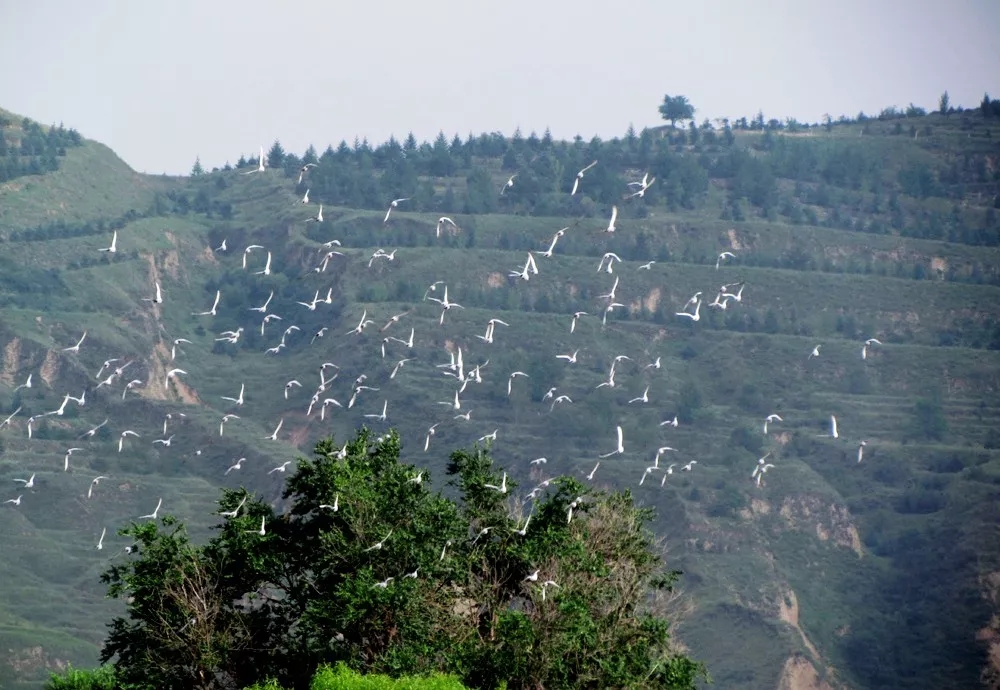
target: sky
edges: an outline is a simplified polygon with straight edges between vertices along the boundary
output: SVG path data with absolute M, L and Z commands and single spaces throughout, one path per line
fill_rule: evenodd
M 817 123 L 826 112 L 835 117 L 915 104 L 933 109 L 946 89 L 953 105 L 977 106 L 985 92 L 1000 96 L 1000 0 L 956 0 L 950 3 L 919 0 L 773 0 L 769 2 L 674 0 L 506 0 L 499 2 L 452 0 L 337 2 L 330 0 L 172 0 L 154 3 L 129 0 L 7 0 L 0 7 L 0 107 L 46 124 L 61 123 L 113 148 L 133 169 L 150 173 L 187 174 L 197 156 L 206 168 L 224 165 L 277 140 L 292 153 L 366 137 L 374 144 L 413 132 L 418 140 L 471 133 L 551 130 L 555 138 L 620 136 L 629 128 L 662 125 L 657 109 L 665 94 L 688 96 L 700 120 L 755 115 Z

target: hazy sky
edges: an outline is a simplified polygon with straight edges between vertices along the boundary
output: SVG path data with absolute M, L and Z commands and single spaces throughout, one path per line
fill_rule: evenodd
M 628 128 L 660 124 L 657 108 L 665 93 L 686 95 L 697 109 L 696 118 L 752 116 L 760 108 L 769 117 L 817 121 L 825 114 L 875 113 L 888 105 L 935 107 L 941 91 L 948 90 L 953 104 L 978 105 L 985 90 L 1000 96 L 1000 0 L 821 0 L 730 1 L 612 0 L 399 1 L 269 0 L 0 0 L 0 106 L 47 124 L 60 121 L 112 147 L 137 171 L 187 173 L 197 155 L 206 167 L 220 166 L 279 138 L 286 149 L 300 154 L 310 142 L 320 148 L 365 135 L 374 143 L 412 131 L 421 140 L 454 133 L 550 129 L 556 138 L 620 136 Z

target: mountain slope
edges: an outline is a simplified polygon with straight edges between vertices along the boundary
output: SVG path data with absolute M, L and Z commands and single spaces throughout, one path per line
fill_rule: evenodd
M 623 425 L 626 453 L 602 460 L 593 480 L 597 486 L 627 486 L 656 511 L 670 566 L 679 568 L 691 609 L 678 634 L 722 687 L 791 687 L 810 680 L 849 687 L 908 687 L 973 682 L 986 657 L 972 637 L 989 622 L 989 607 L 977 599 L 979 576 L 998 567 L 994 540 L 1000 440 L 1000 248 L 968 243 L 991 235 L 989 182 L 978 182 L 977 156 L 995 167 L 995 121 L 972 122 L 976 138 L 956 137 L 957 119 L 927 117 L 928 138 L 894 134 L 893 122 L 848 123 L 805 133 L 732 131 L 733 143 L 694 143 L 670 131 L 587 145 L 512 139 L 428 144 L 329 150 L 297 185 L 300 158 L 282 153 L 278 169 L 223 171 L 173 181 L 136 175 L 95 142 L 68 150 L 58 171 L 14 179 L 0 194 L 3 275 L 0 279 L 0 413 L 20 412 L 1 433 L 0 480 L 24 498 L 0 525 L 4 590 L 0 600 L 0 649 L 10 651 L 0 674 L 29 684 L 60 663 L 92 664 L 114 605 L 104 600 L 98 574 L 126 547 L 114 530 L 158 505 L 206 535 L 218 487 L 244 485 L 280 503 L 281 475 L 266 473 L 332 432 L 339 440 L 383 410 L 406 442 L 404 459 L 426 466 L 440 486 L 447 452 L 498 429 L 494 452 L 524 490 L 557 473 L 589 474 Z M 440 369 L 461 346 L 466 374 L 479 363 L 482 381 L 467 384 L 458 411 L 447 406 L 458 384 Z M 322 362 L 338 364 L 337 377 L 306 415 Z M 709 308 L 720 284 L 745 282 L 740 302 Z M 620 198 L 646 168 L 659 178 L 641 200 Z M 427 286 L 441 279 L 461 307 L 442 313 Z M 86 390 L 86 404 L 36 420 L 29 441 L 26 422 Z M 102 362 L 131 363 L 112 385 L 96 387 Z M 704 294 L 697 324 L 675 315 L 697 290 Z M 654 473 L 638 484 L 659 445 L 672 474 Z M 776 464 L 759 487 L 749 477 L 760 456 Z M 539 271 L 527 281 L 512 278 L 532 251 Z M 322 242 L 340 241 L 325 271 L 318 272 Z M 593 158 L 599 162 L 570 197 L 573 175 Z M 610 275 L 596 267 L 609 250 L 622 258 Z M 621 354 L 614 388 L 595 389 Z M 256 311 L 274 292 L 267 310 L 282 317 L 263 326 Z M 600 320 L 616 278 L 619 308 Z M 604 233 L 612 203 L 619 209 L 616 233 Z M 349 334 L 364 314 L 376 322 L 359 336 Z M 34 474 L 35 489 L 20 491 L 11 480 Z M 490 344 L 482 341 L 489 318 L 501 318 Z M 529 373 L 507 394 L 508 374 L 517 369 Z M 356 376 L 369 386 L 348 409 Z M 837 415 L 841 438 L 828 437 L 829 415 Z M 241 329 L 237 345 L 220 340 L 222 331 Z M 405 201 L 383 222 L 388 197 Z M 539 255 L 565 226 L 551 258 Z M 458 226 L 434 233 L 442 213 Z M 245 404 L 234 407 L 221 396 L 237 397 L 245 384 Z M 954 232 L 924 232 L 943 218 Z M 217 316 L 194 316 L 210 308 L 219 290 Z M 305 223 L 323 202 L 323 223 Z M 117 230 L 117 252 L 100 254 Z M 159 282 L 164 303 L 146 302 Z M 399 323 L 380 333 L 390 316 L 405 312 Z M 589 311 L 569 333 L 572 312 Z M 396 255 L 369 262 L 377 247 Z M 280 442 L 265 440 L 282 419 Z M 63 471 L 65 450 L 82 446 Z M 426 428 L 441 423 L 423 452 Z M 931 170 L 932 185 L 909 180 Z M 579 349 L 577 364 L 555 359 Z M 80 353 L 65 352 L 87 331 Z M 241 470 L 224 473 L 240 457 L 248 458 Z M 765 415 L 782 416 L 762 434 Z M 108 419 L 91 440 L 78 437 Z M 225 412 L 239 414 L 218 434 Z M 90 480 L 108 475 L 88 498 Z M 167 370 L 185 370 L 164 386 Z M 715 266 L 724 249 L 736 257 Z M 104 550 L 93 549 L 106 526 Z

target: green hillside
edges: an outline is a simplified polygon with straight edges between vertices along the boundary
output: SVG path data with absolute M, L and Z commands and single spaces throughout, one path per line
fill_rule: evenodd
M 1000 482 L 1000 119 L 988 100 L 981 109 L 927 115 L 894 111 L 811 126 L 759 119 L 630 131 L 620 139 L 564 142 L 533 134 L 341 145 L 294 156 L 274 143 L 262 173 L 254 160 L 184 178 L 140 176 L 99 143 L 81 139 L 45 170 L 0 181 L 0 421 L 20 410 L 0 432 L 0 499 L 23 499 L 0 507 L 0 687 L 37 687 L 51 669 L 94 665 L 115 606 L 98 577 L 128 544 L 114 532 L 157 506 L 187 523 L 195 540 L 210 533 L 219 488 L 244 485 L 280 508 L 281 474 L 267 474 L 332 433 L 341 444 L 362 424 L 401 432 L 404 458 L 441 477 L 449 453 L 497 430 L 494 456 L 524 488 L 563 473 L 584 478 L 624 431 L 625 454 L 603 459 L 592 480 L 597 486 L 630 487 L 641 503 L 655 508 L 669 567 L 678 568 L 688 610 L 677 631 L 693 658 L 705 662 L 718 688 L 762 688 L 814 677 L 836 688 L 974 687 L 988 657 L 975 637 L 992 613 L 979 583 L 1000 569 L 996 530 Z M 452 410 L 457 381 L 442 374 L 460 347 L 466 374 L 481 366 Z M 21 142 L 24 119 L 2 111 L 4 142 Z M 324 361 L 337 376 L 306 415 Z M 660 445 L 672 474 L 655 471 L 638 485 Z M 698 322 L 677 315 L 691 296 L 701 291 Z M 773 466 L 758 487 L 751 476 L 760 456 Z M 436 280 L 462 308 L 441 310 Z M 710 308 L 722 284 L 742 297 Z M 610 275 L 597 267 L 606 251 L 621 257 Z M 86 390 L 85 405 L 69 401 L 62 415 L 39 417 Z M 656 179 L 641 197 L 629 196 L 646 173 Z M 597 388 L 619 354 L 614 387 Z M 517 279 L 531 251 L 539 272 Z M 601 318 L 612 288 L 622 307 Z M 365 315 L 375 321 L 359 335 L 348 334 Z M 483 340 L 490 318 L 501 319 L 489 344 Z M 542 255 L 559 229 L 567 228 L 548 257 Z M 408 197 L 383 222 L 389 200 Z M 348 407 L 360 375 L 367 389 Z M 837 418 L 840 438 L 829 437 L 831 414 Z M 243 328 L 235 345 L 219 334 Z M 128 362 L 109 386 L 97 384 Z M 555 358 L 579 350 L 576 364 Z M 36 475 L 32 489 L 13 483 Z M 605 232 L 615 206 L 616 232 Z M 163 385 L 173 367 L 185 372 Z M 108 419 L 92 438 L 79 437 Z M 266 440 L 282 420 L 278 441 Z

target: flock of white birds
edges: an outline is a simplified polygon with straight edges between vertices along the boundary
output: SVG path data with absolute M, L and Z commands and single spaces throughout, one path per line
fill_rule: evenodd
M 461 398 L 469 384 L 480 384 L 489 360 L 468 368 L 461 347 L 448 351 L 449 361 L 435 366 L 454 381 L 454 393 L 438 404 L 447 409 L 446 417 L 460 424 L 470 421 L 472 412 Z M 350 397 L 344 403 L 331 395 L 331 384 L 340 375 L 340 366 L 326 361 L 319 366 L 319 380 L 308 401 L 305 414 L 325 420 L 329 408 L 352 409 L 363 394 L 382 392 L 380 387 L 365 385 L 368 376 L 362 372 L 352 383 Z M 680 320 L 700 321 L 702 308 L 726 310 L 742 303 L 745 281 L 721 285 L 711 302 L 703 302 L 702 291 L 697 291 L 675 315 Z M 125 373 L 134 361 L 114 358 L 106 360 L 96 375 L 95 391 L 122 382 L 122 400 L 135 388 L 149 384 L 139 379 L 125 380 Z M 615 273 L 608 292 L 598 296 L 593 312 L 575 311 L 568 325 L 569 334 L 575 334 L 578 321 L 583 317 L 600 318 L 603 325 L 611 311 L 628 307 L 617 299 L 621 276 Z M 657 473 L 662 487 L 679 464 L 681 471 L 691 472 L 698 461 L 661 464 L 661 457 L 679 450 L 666 444 L 655 449 L 651 463 L 642 468 L 639 485 Z M 392 342 L 412 351 L 416 335 L 413 327 L 404 338 L 386 334 L 391 328 L 406 329 L 403 321 L 413 309 L 391 316 L 379 331 L 379 346 L 383 359 Z M 523 266 L 510 270 L 510 278 L 527 281 L 541 272 L 534 256 L 550 260 L 558 241 L 570 228 L 558 229 L 544 251 L 529 251 Z M 438 324 L 442 326 L 450 309 L 464 309 L 442 280 L 429 285 L 422 301 L 440 305 Z M 585 477 L 593 482 L 603 459 L 626 454 L 626 442 L 621 425 L 609 426 L 609 451 L 594 458 L 597 462 Z M 31 440 L 34 424 L 42 417 L 63 415 L 70 401 L 84 407 L 87 393 L 84 389 L 77 398 L 67 392 L 57 409 L 24 419 L 24 431 Z M 253 243 L 242 250 L 242 269 L 247 271 L 255 251 L 263 255 L 263 266 L 253 274 L 265 277 L 271 275 L 272 251 Z M 221 397 L 232 406 L 220 419 L 218 433 L 223 436 L 228 422 L 242 418 L 235 412 L 245 404 L 245 385 L 241 384 L 237 395 Z M 16 508 L 30 501 L 36 475 L 33 471 L 28 477 L 15 479 L 21 491 L 3 502 Z M 321 258 L 314 271 L 322 274 L 335 256 L 348 261 L 351 257 L 334 248 L 342 244 L 334 238 L 320 247 Z M 250 308 L 261 315 L 261 335 L 271 321 L 284 321 L 284 317 L 270 311 L 274 290 L 261 306 Z M 760 488 L 767 472 L 775 467 L 768 453 L 759 459 L 749 478 Z M 365 418 L 384 425 L 390 421 L 389 397 L 383 393 L 383 400 Z M 630 182 L 623 199 L 640 198 L 655 181 L 646 174 L 641 181 Z M 618 354 L 610 364 L 606 379 L 594 389 L 616 388 L 616 366 L 633 358 Z M 365 308 L 356 325 L 344 334 L 363 338 L 375 323 Z M 323 297 L 318 290 L 310 301 L 297 303 L 309 311 L 334 303 L 331 287 Z M 543 402 L 551 401 L 550 412 L 558 405 L 571 405 L 574 399 L 553 387 L 544 394 Z M 167 435 L 170 420 L 185 414 L 176 412 L 165 415 L 161 437 L 150 443 L 169 448 L 176 434 Z M 140 436 L 134 429 L 117 431 L 117 452 L 124 452 L 128 444 L 139 442 Z M 493 344 L 496 326 L 509 327 L 507 322 L 491 317 L 483 335 L 474 335 L 485 345 Z M 623 260 L 610 251 L 601 258 L 596 271 L 614 274 L 614 264 Z M 288 346 L 287 338 L 301 328 L 289 324 L 277 345 L 264 351 L 275 356 Z M 397 251 L 376 250 L 368 259 L 368 268 L 377 261 L 394 262 Z M 162 382 L 165 389 L 187 373 L 183 368 L 170 366 Z M 507 373 L 506 393 L 509 397 L 520 379 L 530 377 L 525 371 Z M 243 334 L 243 328 L 219 333 L 216 341 L 237 344 Z M 78 356 L 88 336 L 85 330 L 76 343 L 61 350 L 67 357 Z M 83 444 L 66 450 L 62 470 L 69 471 L 73 453 L 95 450 Z M 10 430 L 21 423 L 20 407 L 0 423 L 0 428 Z M 221 296 L 221 289 L 208 309 L 192 315 L 199 317 L 217 317 Z M 571 194 L 576 194 L 587 172 L 599 163 L 595 161 L 575 174 Z M 154 282 L 153 295 L 142 300 L 159 306 L 165 300 L 161 284 Z M 107 476 L 96 476 L 89 480 L 86 497 L 91 500 Z M 577 365 L 580 348 L 570 353 L 553 355 L 568 366 Z M 284 399 L 305 385 L 295 377 L 284 384 Z M 111 420 L 107 419 L 78 436 L 80 440 L 92 439 Z M 458 230 L 454 220 L 441 216 L 434 231 L 438 238 L 446 226 Z M 382 222 L 387 225 L 393 212 L 409 198 L 392 199 Z M 628 401 L 628 405 L 652 405 L 647 385 L 643 394 Z M 770 426 L 784 421 L 778 414 L 769 414 L 762 422 L 765 437 Z M 391 382 L 413 357 L 400 358 L 387 378 Z M 180 337 L 171 342 L 170 361 L 177 359 L 180 345 L 192 342 Z M 266 440 L 279 441 L 285 418 L 280 417 Z M 426 452 L 441 420 L 429 426 L 422 441 Z M 605 232 L 614 234 L 619 210 L 614 205 Z M 157 520 L 163 505 L 162 497 L 153 510 L 137 519 Z M 114 232 L 109 246 L 97 251 L 113 254 L 118 251 L 118 231 Z M 829 438 L 841 439 L 835 415 L 830 416 Z M 266 171 L 262 147 L 257 167 L 239 174 L 248 175 Z M 861 357 L 866 360 L 870 347 L 882 344 L 873 337 L 863 342 Z M 714 270 L 737 255 L 725 250 L 718 255 Z M 534 488 L 526 498 L 536 498 L 552 482 L 550 478 Z M 477 439 L 483 443 L 493 443 L 500 432 L 499 428 Z M 500 196 L 516 185 L 514 174 L 499 188 Z M 677 415 L 660 423 L 667 430 L 679 427 Z M 227 468 L 225 475 L 242 470 L 245 456 Z M 500 484 L 488 487 L 507 495 L 507 472 Z M 329 326 L 312 333 L 310 344 L 326 336 Z M 268 470 L 268 474 L 287 472 L 290 461 Z M 227 239 L 212 250 L 221 255 L 229 252 Z M 15 391 L 35 385 L 31 372 Z M 858 440 L 857 461 L 862 462 L 866 441 Z M 641 368 L 659 370 L 662 364 L 659 357 Z M 323 205 L 307 222 L 323 222 Z M 300 169 L 299 183 L 303 182 L 313 164 L 307 164 Z M 542 456 L 529 462 L 532 467 L 544 465 L 548 460 Z M 96 542 L 97 550 L 104 549 L 105 527 Z M 243 504 L 222 516 L 236 519 Z M 806 358 L 820 357 L 820 345 L 816 345 Z M 320 506 L 334 511 L 339 509 L 339 494 L 332 505 Z M 266 535 L 266 522 L 250 532 Z M 650 270 L 655 261 L 648 261 L 637 270 Z M 390 534 L 370 548 L 379 550 Z M 567 515 L 569 521 L 578 502 L 573 502 Z M 545 587 L 559 585 L 549 580 L 542 585 L 543 598 Z M 410 480 L 420 484 L 423 471 Z M 308 189 L 300 203 L 309 204 Z M 489 527 L 474 538 L 486 537 Z M 531 513 L 520 532 L 526 532 Z M 393 578 L 375 586 L 385 587 Z M 537 572 L 525 579 L 537 580 Z M 339 454 L 346 453 L 346 442 Z

